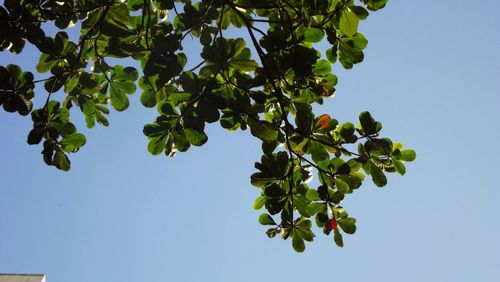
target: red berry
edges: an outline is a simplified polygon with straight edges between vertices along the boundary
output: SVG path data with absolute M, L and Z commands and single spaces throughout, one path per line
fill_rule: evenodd
M 333 218 L 331 219 L 329 219 L 327 223 L 327 228 L 329 228 L 331 230 L 337 230 L 338 226 L 338 225 L 335 219 Z

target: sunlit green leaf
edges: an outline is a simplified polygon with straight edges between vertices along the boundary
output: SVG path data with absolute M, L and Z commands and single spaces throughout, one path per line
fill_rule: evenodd
M 403 161 L 410 162 L 415 160 L 416 158 L 416 154 L 414 150 L 401 150 L 401 155 L 400 159 Z
M 344 35 L 348 36 L 352 36 L 357 33 L 358 26 L 359 22 L 359 18 L 357 17 L 355 13 L 354 13 L 348 9 L 344 10 L 343 9 L 340 19 L 340 30 Z
M 400 174 L 403 175 L 406 173 L 406 169 L 404 163 L 402 161 L 395 159 L 393 159 L 393 162 L 395 170 Z
M 320 42 L 323 38 L 324 37 L 324 33 L 322 29 L 316 28 L 309 28 L 305 31 L 304 35 L 305 37 L 305 41 L 309 42 L 314 43 Z
M 85 135 L 78 133 L 72 133 L 74 134 L 67 135 L 62 139 L 61 144 L 62 148 L 67 152 L 71 152 L 85 145 L 86 141 L 86 139 Z

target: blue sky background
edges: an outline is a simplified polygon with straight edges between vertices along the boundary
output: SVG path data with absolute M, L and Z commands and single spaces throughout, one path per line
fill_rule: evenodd
M 257 220 L 259 214 L 250 207 L 260 192 L 249 184 L 249 175 L 254 172 L 253 164 L 261 155 L 259 142 L 247 132 L 228 133 L 215 125 L 208 126 L 209 141 L 203 148 L 194 148 L 171 159 L 150 156 L 146 149 L 147 140 L 142 133 L 142 125 L 153 120 L 155 113 L 139 106 L 139 94 L 132 96 L 131 110 L 110 115 L 111 127 L 88 130 L 83 126 L 78 127 L 87 135 L 88 144 L 72 157 L 72 171 L 65 173 L 43 164 L 40 146 L 28 146 L 25 141 L 32 120 L 0 111 L 0 273 L 47 273 L 47 282 L 128 281 L 297 281 L 326 279 L 330 281 L 500 281 L 500 248 L 498 162 L 500 158 L 499 132 L 500 80 L 500 2 L 495 0 L 473 1 L 423 1 L 391 1 L 385 9 L 370 16 L 359 28 L 369 40 L 365 61 L 351 71 L 333 70 L 340 78 L 337 96 L 318 109 L 317 114 L 326 113 L 342 121 L 356 121 L 359 111 L 368 110 L 385 125 L 383 133 L 415 149 L 418 155 L 417 161 L 408 165 L 408 173 L 405 177 L 391 176 L 387 188 L 379 189 L 367 182 L 343 204 L 358 221 L 358 232 L 354 235 L 344 237 L 346 246 L 341 249 L 334 246 L 333 239 L 319 234 L 302 255 L 294 252 L 289 241 L 267 238 Z M 1 66 L 13 62 L 24 66 L 36 64 L 37 57 L 28 53 L 16 57 L 3 52 L 0 57 Z M 81 125 L 82 117 L 75 113 L 74 118 Z

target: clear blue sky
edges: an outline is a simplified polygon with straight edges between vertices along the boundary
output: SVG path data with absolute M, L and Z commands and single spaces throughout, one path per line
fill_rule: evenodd
M 209 141 L 204 147 L 193 149 L 172 159 L 150 156 L 146 150 L 146 139 L 142 134 L 142 125 L 152 120 L 155 112 L 141 109 L 135 94 L 131 109 L 122 113 L 112 112 L 110 128 L 81 129 L 88 136 L 88 143 L 79 153 L 72 156 L 72 171 L 65 173 L 44 165 L 40 155 L 41 148 L 27 145 L 25 140 L 31 125 L 30 119 L 0 111 L 1 153 L 0 186 L 0 272 L 47 273 L 47 282 L 128 281 L 282 281 L 455 281 L 500 282 L 500 229 L 498 223 L 500 192 L 497 175 L 499 167 L 500 109 L 500 2 L 496 0 L 472 1 L 391 1 L 386 9 L 372 15 L 360 27 L 369 40 L 365 62 L 348 72 L 335 70 L 340 80 L 337 96 L 318 109 L 318 113 L 326 113 L 343 121 L 355 121 L 360 111 L 368 110 L 385 125 L 383 133 L 418 151 L 417 161 L 409 165 L 406 177 L 391 176 L 387 188 L 379 189 L 367 183 L 344 203 L 350 213 L 358 219 L 358 232 L 345 238 L 346 246 L 342 249 L 335 247 L 332 238 L 320 235 L 302 254 L 294 253 L 290 241 L 267 238 L 257 220 L 259 213 L 251 209 L 252 202 L 259 192 L 248 183 L 254 162 L 260 158 L 260 144 L 246 132 L 229 133 L 214 125 L 208 127 Z M 14 57 L 1 53 L 0 63 L 33 64 L 37 58 L 26 54 Z

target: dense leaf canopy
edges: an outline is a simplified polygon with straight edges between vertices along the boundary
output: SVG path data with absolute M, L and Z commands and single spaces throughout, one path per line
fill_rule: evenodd
M 366 19 L 370 12 L 383 8 L 388 0 L 206 0 L 195 2 L 188 0 L 5 0 L 0 9 L 0 50 L 21 53 L 26 43 L 32 44 L 41 54 L 35 70 L 43 77 L 36 80 L 32 72 L 23 70 L 17 65 L 0 66 L 0 103 L 5 111 L 32 116 L 33 126 L 26 139 L 30 145 L 43 143 L 42 155 L 45 163 L 62 170 L 70 170 L 68 154 L 77 152 L 86 142 L 86 137 L 79 132 L 69 117 L 73 111 L 82 111 L 89 129 L 98 124 L 107 126 L 110 107 L 120 112 L 129 108 L 129 95 L 140 92 L 140 100 L 144 107 L 156 108 L 158 117 L 142 129 L 149 141 L 148 150 L 151 154 L 173 156 L 194 146 L 200 146 L 209 140 L 204 130 L 206 123 L 218 122 L 227 130 L 249 129 L 252 135 L 262 141 L 262 158 L 254 164 L 257 171 L 251 176 L 251 183 L 261 189 L 261 195 L 254 201 L 254 209 L 267 211 L 258 218 L 261 224 L 270 226 L 266 233 L 270 237 L 291 238 L 293 248 L 299 252 L 305 251 L 305 241 L 314 241 L 311 218 L 326 235 L 332 233 L 337 246 L 343 246 L 342 235 L 356 232 L 356 222 L 341 205 L 342 200 L 359 188 L 367 174 L 378 188 L 387 185 L 386 173 L 396 172 L 402 175 L 406 172 L 405 163 L 415 159 L 415 152 L 380 135 L 382 124 L 365 111 L 361 113 L 357 123 L 340 122 L 327 114 L 316 116 L 312 109 L 312 104 L 322 104 L 324 99 L 334 95 L 337 80 L 330 65 L 338 63 L 348 70 L 363 60 L 367 39 L 358 30 L 359 21 Z M 200 55 L 182 53 L 187 37 L 199 40 Z M 141 68 L 110 63 L 110 58 L 136 60 Z M 78 40 L 72 40 L 64 30 L 74 26 L 80 29 Z M 52 37 L 45 34 L 51 23 L 61 30 Z M 330 47 L 322 52 L 313 48 L 317 43 L 328 41 Z M 34 98 L 45 100 L 43 107 L 33 110 Z M 228 30 L 240 30 L 241 38 L 230 38 Z M 318 178 L 317 187 L 309 186 L 314 175 Z M 200 62 L 190 62 L 194 67 L 187 69 L 188 59 Z

